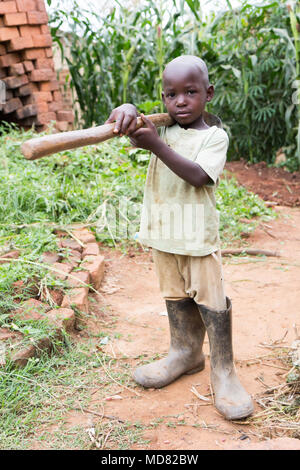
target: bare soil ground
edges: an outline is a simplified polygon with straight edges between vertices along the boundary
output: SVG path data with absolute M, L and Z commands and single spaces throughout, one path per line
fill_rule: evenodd
M 235 359 L 238 374 L 245 387 L 255 400 L 267 387 L 279 385 L 285 381 L 283 365 L 276 358 L 276 347 L 291 344 L 295 338 L 293 324 L 300 324 L 299 314 L 300 296 L 299 282 L 300 274 L 300 207 L 300 179 L 298 173 L 291 182 L 289 173 L 282 184 L 282 174 L 269 174 L 269 170 L 261 166 L 247 170 L 243 163 L 236 162 L 227 166 L 234 172 L 240 182 L 266 199 L 280 203 L 275 208 L 279 215 L 278 219 L 268 222 L 268 227 L 261 225 L 247 241 L 250 247 L 280 252 L 280 257 L 245 257 L 223 258 L 226 293 L 233 301 L 233 335 Z M 216 450 L 231 449 L 244 442 L 253 444 L 265 438 L 264 431 L 246 420 L 239 422 L 230 422 L 223 419 L 212 404 L 198 398 L 192 390 L 210 399 L 209 360 L 208 356 L 205 370 L 197 374 L 182 377 L 165 388 L 145 390 L 138 386 L 127 387 L 121 383 L 116 383 L 115 392 L 119 398 L 106 401 L 95 389 L 89 408 L 122 421 L 139 422 L 146 428 L 142 434 L 146 442 L 133 444 L 131 449 L 174 450 Z M 124 255 L 120 252 L 102 248 L 106 258 L 106 271 L 101 290 L 103 296 L 99 302 L 99 314 L 104 321 L 113 316 L 116 320 L 113 329 L 116 335 L 112 334 L 109 342 L 101 347 L 107 354 L 121 362 L 125 359 L 132 369 L 145 360 L 164 355 L 168 349 L 169 342 L 168 321 L 165 315 L 165 305 L 160 293 L 150 252 L 134 252 Z M 84 427 L 89 426 L 91 415 L 78 412 L 68 413 L 69 424 L 77 423 Z M 295 193 L 292 199 L 290 191 L 282 192 L 283 185 L 288 185 Z M 257 176 L 261 170 L 265 184 L 258 184 Z M 209 355 L 207 336 L 203 350 Z M 255 401 L 255 414 L 262 410 Z M 119 448 L 115 443 L 110 447 L 108 435 L 107 448 Z M 96 324 L 92 328 L 99 332 L 102 328 Z

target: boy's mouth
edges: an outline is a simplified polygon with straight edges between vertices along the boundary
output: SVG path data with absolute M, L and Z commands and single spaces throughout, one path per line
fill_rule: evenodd
M 190 115 L 190 113 L 188 112 L 178 112 L 177 111 L 176 116 L 181 117 L 185 117 Z

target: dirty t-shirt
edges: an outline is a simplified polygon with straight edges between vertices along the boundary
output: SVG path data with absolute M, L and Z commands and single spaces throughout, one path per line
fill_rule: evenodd
M 140 229 L 138 236 L 140 242 L 161 251 L 185 255 L 198 256 L 205 256 L 218 250 L 220 245 L 219 234 L 219 217 L 216 209 L 215 192 L 219 177 L 223 170 L 225 164 L 228 145 L 228 136 L 223 129 L 213 126 L 205 130 L 185 129 L 176 124 L 170 127 L 162 128 L 161 137 L 176 153 L 200 165 L 203 170 L 207 173 L 213 182 L 198 188 L 185 181 L 173 172 L 155 155 L 151 156 L 147 174 L 142 211 Z

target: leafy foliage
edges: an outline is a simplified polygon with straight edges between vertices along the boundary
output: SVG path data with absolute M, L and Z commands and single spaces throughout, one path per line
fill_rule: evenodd
M 163 106 L 160 100 L 162 71 L 167 62 L 181 54 L 198 54 L 208 63 L 211 81 L 215 86 L 215 97 L 208 109 L 220 116 L 231 138 L 229 153 L 231 159 L 242 157 L 254 162 L 262 160 L 272 163 L 279 148 L 283 149 L 289 159 L 287 166 L 296 169 L 300 162 L 299 123 L 299 10 L 288 8 L 278 0 L 270 1 L 255 5 L 244 0 L 239 8 L 234 10 L 228 0 L 228 10 L 204 18 L 198 0 L 173 0 L 169 3 L 147 0 L 135 6 L 116 2 L 107 15 L 82 11 L 75 1 L 72 13 L 57 9 L 52 17 L 52 36 L 61 46 L 62 52 L 69 49 L 66 59 L 70 69 L 72 87 L 76 90 L 82 124 L 87 127 L 105 121 L 113 108 L 124 102 L 131 102 L 143 109 L 143 104 L 149 102 L 156 103 L 152 110 L 162 112 Z M 61 36 L 58 28 L 67 22 L 70 32 Z

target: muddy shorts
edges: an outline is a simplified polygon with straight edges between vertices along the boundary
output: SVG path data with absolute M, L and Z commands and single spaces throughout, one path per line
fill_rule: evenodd
M 153 258 L 160 287 L 164 299 L 169 300 L 177 300 L 189 297 L 193 298 L 197 304 L 201 304 L 215 310 L 222 310 L 226 309 L 226 304 L 223 280 L 222 269 L 221 252 L 218 251 L 206 256 L 201 257 L 175 254 L 152 249 Z

